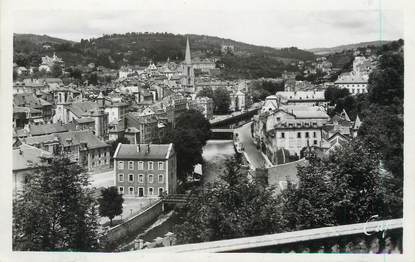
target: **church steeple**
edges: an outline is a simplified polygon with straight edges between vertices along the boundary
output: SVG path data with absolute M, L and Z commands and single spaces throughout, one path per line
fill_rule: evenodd
M 191 55 L 190 51 L 189 38 L 187 37 L 186 47 L 185 58 L 185 63 L 187 64 L 191 64 Z

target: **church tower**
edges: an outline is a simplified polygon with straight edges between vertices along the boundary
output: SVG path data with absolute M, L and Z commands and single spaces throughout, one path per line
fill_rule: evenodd
M 189 38 L 187 37 L 186 47 L 185 58 L 184 65 L 183 63 L 185 79 L 184 88 L 186 92 L 194 93 L 195 92 L 194 79 L 194 71 L 191 59 L 191 55 L 189 42 Z

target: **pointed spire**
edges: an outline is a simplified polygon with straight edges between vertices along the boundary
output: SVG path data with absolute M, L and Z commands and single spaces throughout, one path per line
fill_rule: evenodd
M 356 130 L 358 130 L 360 127 L 362 123 L 358 115 L 357 115 L 355 120 L 353 128 Z
M 185 59 L 185 63 L 187 64 L 191 64 L 191 55 L 190 50 L 189 39 L 187 36 L 186 48 Z
M 343 110 L 341 114 L 341 115 L 345 120 L 350 121 L 351 121 L 348 115 L 344 109 Z

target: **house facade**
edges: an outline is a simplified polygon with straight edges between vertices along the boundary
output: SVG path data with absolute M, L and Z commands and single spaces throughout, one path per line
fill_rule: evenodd
M 114 171 L 115 175 L 114 180 L 114 184 L 117 188 L 120 194 L 122 194 L 126 197 L 137 197 L 156 198 L 166 194 L 174 194 L 176 191 L 177 179 L 177 175 L 176 171 L 177 167 L 176 155 L 172 144 L 121 144 L 120 142 L 114 154 L 114 162 L 115 160 Z

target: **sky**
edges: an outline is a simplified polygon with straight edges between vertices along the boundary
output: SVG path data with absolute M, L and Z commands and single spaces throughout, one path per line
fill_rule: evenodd
M 44 6 L 31 9 L 13 11 L 13 32 L 21 33 L 45 34 L 56 37 L 77 41 L 83 38 L 99 37 L 104 34 L 134 32 L 166 32 L 178 34 L 201 34 L 222 37 L 257 45 L 276 47 L 287 47 L 294 46 L 305 49 L 320 47 L 329 47 L 346 44 L 378 40 L 392 40 L 403 38 L 404 30 L 403 11 L 384 9 L 380 12 L 378 8 L 365 9 L 333 9 L 325 10 L 309 8 L 295 9 L 296 6 L 277 8 L 273 5 L 268 8 L 237 8 L 229 4 L 218 8 L 193 7 L 179 8 L 177 4 L 170 7 L 156 4 L 150 8 L 143 8 L 119 5 L 114 8 L 85 8 L 78 10 L 69 7 L 52 10 L 47 10 Z M 377 4 L 372 0 L 367 0 L 369 4 Z

